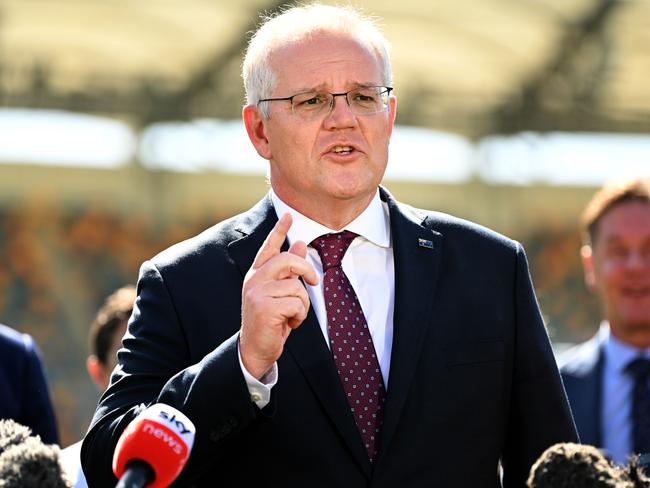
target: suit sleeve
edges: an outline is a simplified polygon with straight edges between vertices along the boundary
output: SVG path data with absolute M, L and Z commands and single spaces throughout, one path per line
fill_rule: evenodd
M 51 401 L 43 365 L 38 347 L 29 335 L 22 334 L 26 358 L 23 383 L 24 387 L 23 391 L 24 397 L 23 402 L 24 406 L 19 422 L 31 428 L 34 434 L 38 434 L 46 444 L 59 444 L 54 410 Z
M 530 468 L 545 449 L 558 442 L 578 442 L 577 436 L 565 393 L 534 292 L 525 255 L 523 250 L 519 244 L 517 250 L 515 293 L 516 321 L 515 330 L 511 404 L 510 409 L 507 435 L 502 457 L 504 471 L 503 486 L 507 488 L 520 488 L 525 487 Z
M 111 470 L 113 451 L 121 433 L 129 422 L 147 406 L 159 402 L 173 406 L 187 415 L 196 426 L 196 438 L 188 464 L 174 486 L 185 486 L 218 459 L 221 442 L 253 422 L 260 413 L 251 401 L 244 378 L 239 365 L 236 334 L 228 338 L 197 362 L 193 363 L 184 326 L 163 278 L 154 264 L 147 262 L 142 266 L 138 283 L 138 298 L 118 358 L 118 365 L 112 376 L 111 384 L 100 400 L 90 428 L 84 440 L 81 457 L 84 471 L 91 487 L 115 487 L 116 480 Z

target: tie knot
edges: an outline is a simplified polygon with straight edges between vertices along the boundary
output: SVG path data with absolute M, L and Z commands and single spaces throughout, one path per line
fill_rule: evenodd
M 650 359 L 640 358 L 636 358 L 628 363 L 625 370 L 633 375 L 636 380 L 642 380 L 647 379 L 650 375 Z
M 317 250 L 322 262 L 324 272 L 330 268 L 340 266 L 343 258 L 350 244 L 358 235 L 349 231 L 342 231 L 342 232 L 327 234 L 320 236 L 311 242 L 311 246 Z

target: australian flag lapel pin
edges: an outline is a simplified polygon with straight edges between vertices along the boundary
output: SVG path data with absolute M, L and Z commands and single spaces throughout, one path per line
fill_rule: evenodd
M 418 245 L 423 248 L 429 249 L 433 249 L 433 242 L 430 240 L 419 238 L 418 239 Z

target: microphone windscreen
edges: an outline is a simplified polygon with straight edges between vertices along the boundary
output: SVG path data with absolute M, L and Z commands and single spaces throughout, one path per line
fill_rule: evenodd
M 13 445 L 4 450 L 0 456 L 0 487 L 5 488 L 25 488 L 29 487 L 48 488 L 70 488 L 71 484 L 63 472 L 60 462 L 60 449 L 54 445 L 46 445 L 37 437 L 28 437 L 22 443 Z
M 611 464 L 599 450 L 593 446 L 570 443 L 559 443 L 548 448 L 540 457 L 532 467 L 527 484 L 529 488 L 620 488 L 625 476 L 623 470 Z
M 27 427 L 18 423 L 11 419 L 2 419 L 0 422 L 0 454 L 12 446 L 22 444 L 25 440 L 31 436 L 31 430 Z

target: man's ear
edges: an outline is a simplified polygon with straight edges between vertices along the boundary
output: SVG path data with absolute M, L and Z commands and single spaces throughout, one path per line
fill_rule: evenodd
M 583 266 L 585 283 L 588 289 L 595 290 L 597 282 L 595 270 L 594 268 L 593 251 L 592 247 L 589 245 L 583 245 L 580 252 Z
M 109 383 L 110 377 L 110 373 L 106 372 L 104 367 L 96 355 L 89 355 L 86 361 L 86 368 L 89 375 L 93 382 L 97 387 L 101 391 L 105 391 Z
M 259 155 L 265 159 L 270 160 L 272 156 L 270 147 L 266 132 L 267 119 L 265 119 L 256 106 L 250 105 L 246 105 L 242 111 L 242 116 L 249 138 L 254 146 Z
M 397 101 L 396 97 L 391 95 L 389 98 L 389 132 L 388 130 L 389 139 L 392 135 L 396 116 L 397 105 Z

